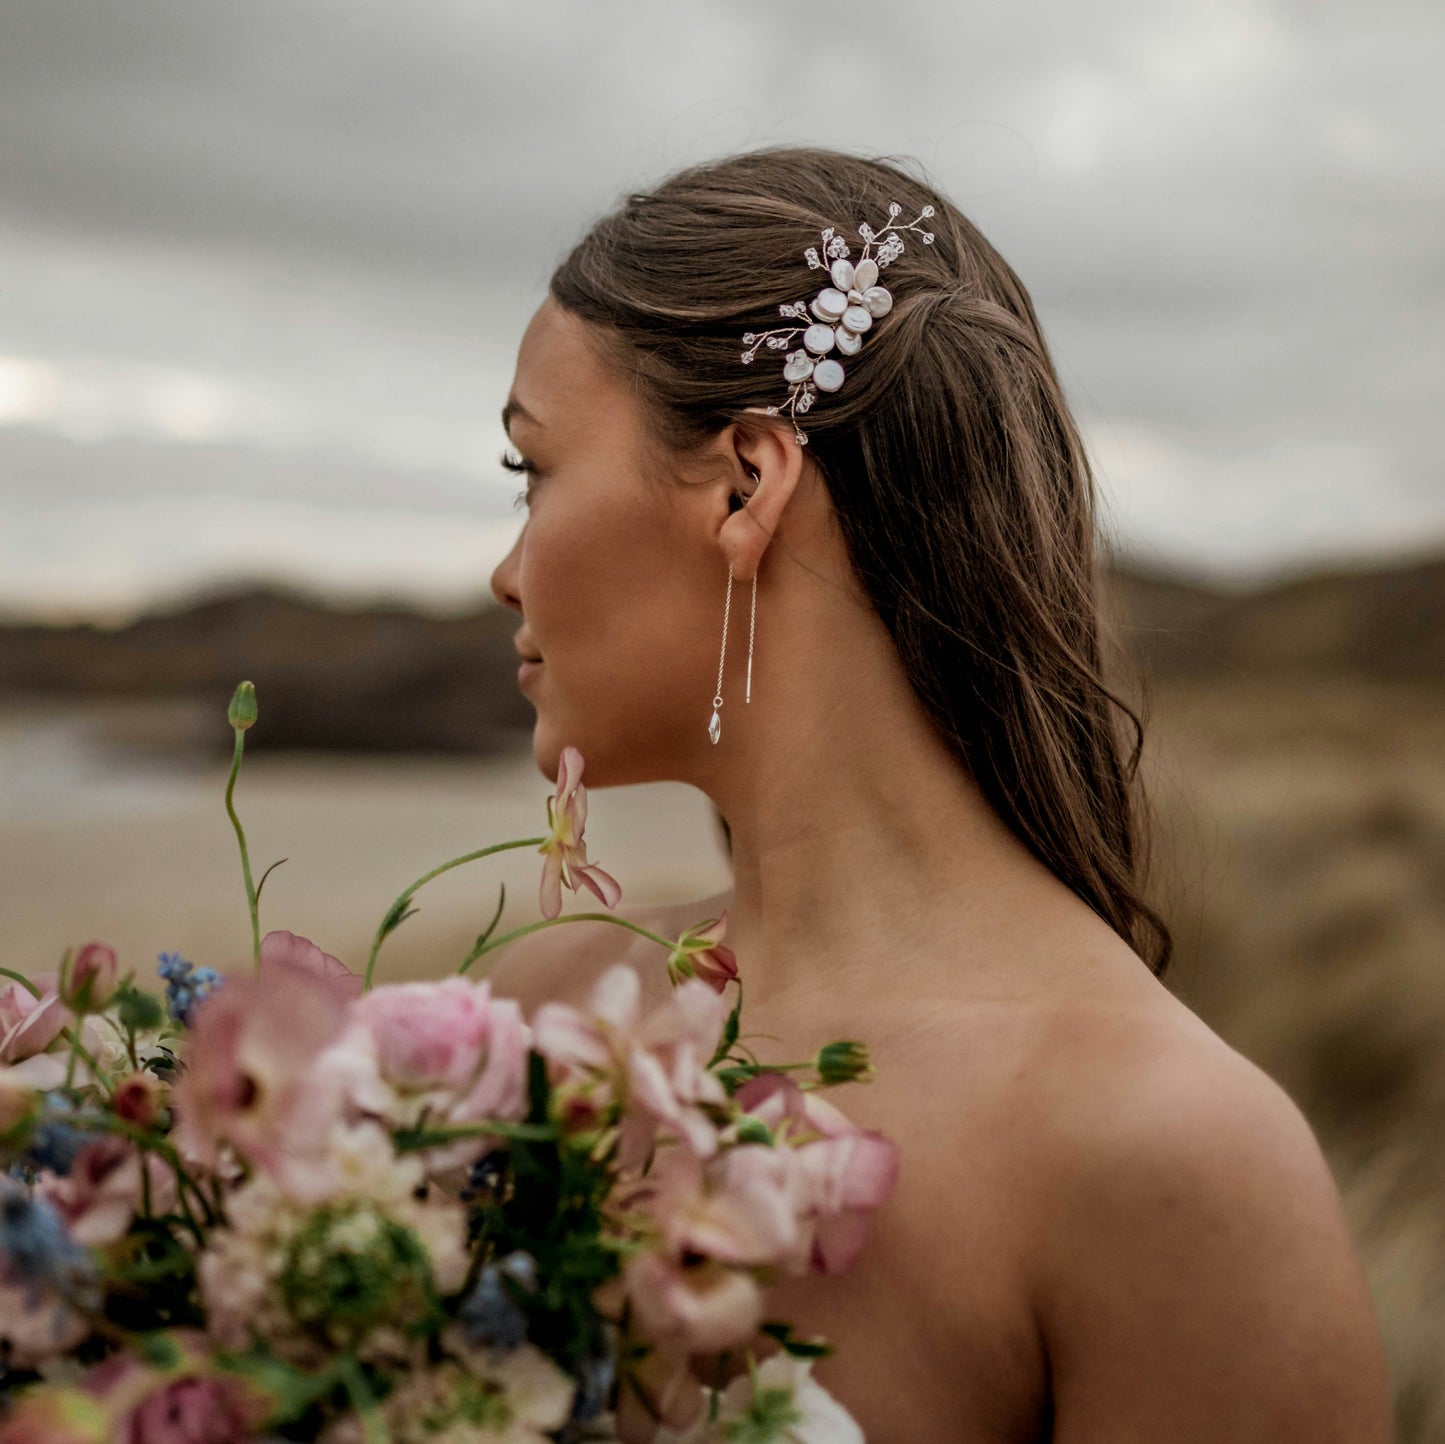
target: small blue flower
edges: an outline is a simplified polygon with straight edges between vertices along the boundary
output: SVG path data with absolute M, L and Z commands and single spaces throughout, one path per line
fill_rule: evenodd
M 167 1008 L 171 1018 L 184 1026 L 190 1026 L 196 1005 L 223 983 L 222 977 L 213 969 L 209 967 L 196 968 L 178 953 L 164 953 L 159 955 L 157 972 L 167 984 L 166 993 Z
M 8 1183 L 0 1189 L 0 1260 L 7 1283 L 27 1286 L 27 1306 L 33 1309 L 39 1306 L 46 1285 L 72 1297 L 80 1286 L 93 1284 L 96 1272 L 91 1255 L 71 1237 L 60 1215 L 47 1200 L 34 1198 L 27 1190 Z
M 86 1132 L 67 1120 L 76 1116 L 75 1104 L 56 1090 L 43 1094 L 42 1117 L 25 1152 L 25 1162 L 34 1170 L 47 1169 L 59 1175 L 65 1175 L 69 1173 L 79 1152 L 90 1140 Z
M 518 1348 L 526 1340 L 528 1320 L 507 1286 L 507 1280 L 513 1280 L 529 1293 L 536 1288 L 536 1263 L 528 1253 L 517 1251 L 485 1266 L 473 1290 L 462 1303 L 458 1311 L 458 1317 L 470 1343 L 506 1353 Z

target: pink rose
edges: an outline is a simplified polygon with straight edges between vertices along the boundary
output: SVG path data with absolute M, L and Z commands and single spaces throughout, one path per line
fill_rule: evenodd
M 101 1012 L 113 998 L 120 982 L 118 959 L 115 950 L 104 944 L 92 942 L 86 945 L 73 958 L 68 954 L 61 967 L 58 990 L 65 1003 L 78 1013 Z
M 425 1112 L 430 1126 L 443 1127 L 518 1120 L 527 1113 L 527 1062 L 532 1037 L 515 1000 L 492 998 L 490 984 L 453 977 L 439 982 L 389 985 L 373 989 L 350 1005 L 343 1034 L 321 1062 L 322 1070 L 337 1078 L 356 1110 L 395 1126 L 411 1126 Z M 489 1144 L 483 1137 L 428 1151 L 426 1162 L 433 1172 L 468 1161 Z
M 46 1050 L 73 1019 L 73 1015 L 58 996 L 56 974 L 39 974 L 32 980 L 42 993 L 38 999 L 19 982 L 12 982 L 0 991 L 0 1063 L 18 1063 Z

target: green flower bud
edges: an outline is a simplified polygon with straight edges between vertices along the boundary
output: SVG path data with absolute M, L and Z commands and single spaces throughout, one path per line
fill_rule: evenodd
M 258 717 L 258 711 L 254 686 L 251 681 L 243 681 L 237 686 L 228 710 L 228 723 L 236 731 L 243 731 L 254 725 Z
M 866 1046 L 859 1041 L 837 1041 L 824 1046 L 817 1055 L 816 1067 L 821 1081 L 825 1086 L 856 1081 L 870 1081 L 874 1074 Z

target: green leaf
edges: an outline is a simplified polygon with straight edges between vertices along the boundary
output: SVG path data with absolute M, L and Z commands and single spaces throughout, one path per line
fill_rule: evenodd
M 826 1358 L 834 1352 L 833 1346 L 820 1337 L 810 1341 L 793 1338 L 793 1325 L 783 1322 L 767 1322 L 762 1325 L 760 1331 L 776 1340 L 787 1354 L 801 1358 Z
M 739 1037 L 741 1008 L 742 1008 L 741 983 L 739 983 L 737 1001 L 726 1019 L 722 1036 L 718 1046 L 708 1065 L 709 1070 L 725 1060 Z
M 137 989 L 132 983 L 126 982 L 121 985 L 117 995 L 117 1016 L 122 1026 L 131 1032 L 146 1031 L 159 1027 L 166 1016 L 161 1002 L 154 995 Z
M 410 897 L 406 896 L 397 900 L 388 911 L 380 927 L 380 933 L 382 937 L 388 936 L 410 917 L 420 910 L 409 907 Z

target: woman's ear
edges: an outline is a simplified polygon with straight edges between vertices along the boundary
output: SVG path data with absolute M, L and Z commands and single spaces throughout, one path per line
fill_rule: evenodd
M 786 505 L 795 490 L 803 469 L 803 450 L 792 435 L 779 426 L 750 431 L 734 425 L 725 434 L 745 504 L 729 513 L 718 533 L 720 545 L 737 581 L 750 581 L 756 573 L 763 554 L 776 531 Z

